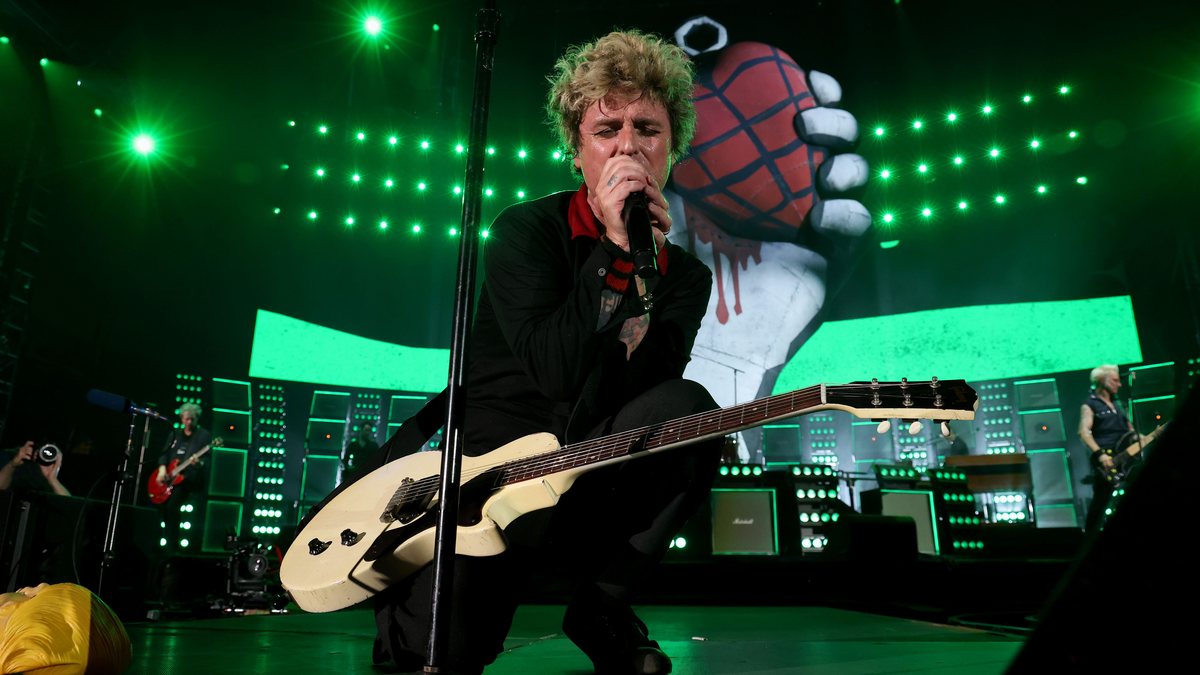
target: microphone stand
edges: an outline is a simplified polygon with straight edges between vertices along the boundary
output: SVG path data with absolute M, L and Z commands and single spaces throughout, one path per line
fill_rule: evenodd
M 140 454 L 144 456 L 146 439 L 151 417 L 162 418 L 157 412 L 149 409 L 143 409 L 129 405 L 130 421 L 126 447 L 114 484 L 111 497 L 102 550 L 99 574 L 96 590 L 96 595 L 102 595 L 106 570 L 111 567 L 116 557 L 114 552 L 116 532 L 119 515 L 119 508 L 125 483 L 129 478 L 129 463 L 133 453 L 133 447 L 137 418 L 139 414 L 145 417 Z M 141 468 L 139 464 L 138 476 L 140 482 Z M 133 501 L 136 502 L 136 493 Z
M 477 13 L 475 82 L 469 140 L 458 267 L 447 395 L 447 415 L 443 448 L 431 598 L 431 621 L 424 673 L 440 673 L 447 650 L 451 615 L 451 596 L 457 529 L 462 456 L 462 416 L 470 320 L 473 314 L 475 276 L 477 263 L 483 168 L 487 138 L 487 126 L 496 34 L 500 16 L 495 7 L 495 0 L 485 0 L 484 6 Z

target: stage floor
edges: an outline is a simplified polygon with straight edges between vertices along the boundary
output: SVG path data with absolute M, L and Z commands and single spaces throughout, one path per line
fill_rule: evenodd
M 675 674 L 687 675 L 771 673 L 1001 673 L 1020 648 L 1022 638 L 1013 635 L 825 607 L 731 607 L 650 605 L 637 608 L 654 636 L 673 659 Z M 243 673 L 288 673 L 337 672 L 349 675 L 377 672 L 369 665 L 374 628 L 370 611 L 358 609 L 316 615 L 299 613 L 127 624 L 134 651 L 133 673 L 208 674 L 216 672 Z M 590 663 L 561 632 L 562 605 L 527 605 L 519 609 L 503 655 L 485 672 L 489 675 L 564 673 L 580 675 L 591 672 Z

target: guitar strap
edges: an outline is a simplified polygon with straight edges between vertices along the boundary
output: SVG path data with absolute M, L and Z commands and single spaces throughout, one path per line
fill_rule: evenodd
M 444 425 L 446 416 L 447 390 L 444 390 L 431 399 L 415 414 L 406 420 L 370 460 L 348 472 L 341 483 L 323 500 L 311 508 L 297 527 L 297 532 L 301 531 L 313 517 L 318 512 L 330 501 L 355 482 L 387 463 L 415 453 Z

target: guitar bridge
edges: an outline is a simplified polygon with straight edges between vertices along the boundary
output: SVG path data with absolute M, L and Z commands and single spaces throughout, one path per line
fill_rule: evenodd
M 398 521 L 402 524 L 408 524 L 424 513 L 424 507 L 432 498 L 432 492 L 423 498 L 418 494 L 414 494 L 414 487 L 418 483 L 411 478 L 404 478 L 389 501 L 379 518 L 381 523 L 387 524 Z

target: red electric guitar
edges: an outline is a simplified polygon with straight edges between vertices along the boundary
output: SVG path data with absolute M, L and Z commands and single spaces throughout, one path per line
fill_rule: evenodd
M 223 443 L 222 439 L 218 437 L 182 462 L 177 459 L 172 460 L 167 468 L 167 475 L 164 481 L 160 483 L 157 477 L 157 473 L 151 475 L 147 485 L 148 494 L 151 502 L 156 505 L 166 502 L 171 496 L 175 487 L 185 480 L 183 472 L 197 462 L 213 447 L 220 447 Z

